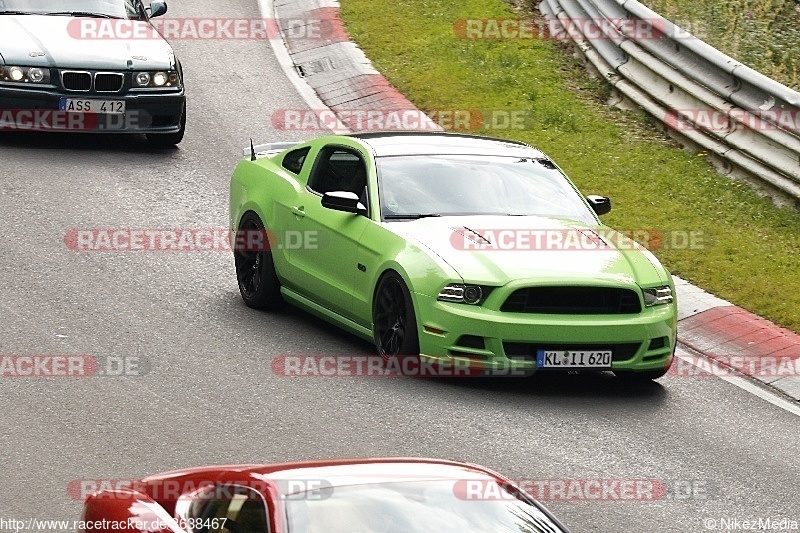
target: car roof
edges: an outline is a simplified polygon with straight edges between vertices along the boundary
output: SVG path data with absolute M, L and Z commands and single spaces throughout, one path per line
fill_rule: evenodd
M 369 471 L 374 476 L 381 472 L 387 472 L 387 480 L 391 480 L 395 473 L 400 471 L 411 472 L 416 476 L 423 471 L 431 472 L 435 468 L 437 478 L 461 479 L 470 472 L 479 476 L 488 476 L 502 479 L 501 475 L 478 465 L 456 461 L 427 458 L 403 457 L 384 457 L 380 458 L 349 458 L 262 464 L 236 464 L 195 467 L 164 472 L 143 478 L 141 482 L 146 482 L 180 478 L 185 476 L 204 475 L 236 477 L 236 474 L 253 475 L 277 480 L 300 476 L 310 478 L 319 477 L 320 469 L 324 469 L 332 476 L 346 476 L 348 472 L 360 471 L 365 472 Z
M 372 148 L 376 156 L 423 155 L 490 155 L 497 156 L 547 158 L 543 152 L 524 143 L 517 141 L 467 134 L 433 131 L 426 132 L 420 131 L 389 131 L 383 132 L 354 133 L 349 136 L 359 140 Z
M 212 473 L 225 477 L 238 477 L 235 473 L 278 482 L 289 480 L 299 481 L 306 480 L 324 480 L 332 486 L 342 486 L 407 481 L 419 481 L 477 479 L 503 481 L 503 476 L 481 466 L 462 462 L 425 458 L 393 457 L 395 458 L 366 458 L 334 459 L 268 464 L 232 465 L 189 469 L 161 474 L 150 478 L 174 479 L 176 475 L 201 472 Z
M 446 480 L 451 481 L 467 479 L 497 480 L 492 473 L 475 468 L 470 465 L 445 462 L 397 461 L 364 462 L 347 464 L 332 464 L 291 468 L 270 472 L 262 476 L 276 481 L 287 480 L 299 481 L 324 479 L 331 486 L 336 487 L 397 482 Z

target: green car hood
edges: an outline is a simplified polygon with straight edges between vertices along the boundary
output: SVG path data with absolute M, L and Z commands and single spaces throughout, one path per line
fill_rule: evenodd
M 386 223 L 387 227 L 397 234 L 416 243 L 446 261 L 467 283 L 502 284 L 512 281 L 528 279 L 537 283 L 553 283 L 598 284 L 618 286 L 654 286 L 670 283 L 669 275 L 652 254 L 622 234 L 602 225 L 591 226 L 583 223 L 528 216 L 444 216 Z
M 78 19 L 69 16 L 17 15 L 1 15 L 0 20 L 0 54 L 5 64 L 27 66 L 106 70 L 126 70 L 132 68 L 152 70 L 165 70 L 176 67 L 172 47 L 161 37 L 130 39 L 111 38 L 97 39 L 80 37 Z M 148 22 L 140 21 L 105 19 L 90 19 L 98 24 L 106 24 L 125 23 L 127 31 L 149 36 L 154 32 Z M 97 32 L 103 31 L 99 25 Z M 140 30 L 132 29 L 141 26 Z

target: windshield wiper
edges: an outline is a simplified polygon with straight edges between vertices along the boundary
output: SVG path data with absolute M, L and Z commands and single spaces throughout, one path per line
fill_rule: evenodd
M 123 17 L 112 16 L 107 14 L 101 13 L 90 12 L 76 11 L 65 11 L 63 12 L 55 12 L 41 13 L 45 15 L 62 16 L 85 17 L 101 18 L 116 19 L 120 19 Z
M 394 214 L 386 215 L 382 218 L 389 220 L 418 219 L 432 217 L 439 217 L 443 215 L 436 213 L 410 213 L 408 214 Z
M 42 14 L 40 13 L 30 12 L 26 11 L 8 10 L 2 10 L 4 11 L 0 11 L 0 15 L 31 15 Z

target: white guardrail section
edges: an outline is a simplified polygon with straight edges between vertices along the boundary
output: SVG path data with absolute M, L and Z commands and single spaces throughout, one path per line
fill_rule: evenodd
M 543 0 L 538 7 L 549 20 L 550 33 L 563 41 L 568 36 L 599 73 L 622 95 L 665 124 L 669 133 L 683 143 L 707 151 L 721 172 L 746 178 L 781 203 L 790 203 L 800 208 L 800 94 L 738 62 L 673 24 L 635 0 Z M 727 121 L 728 127 L 720 127 L 720 121 Z

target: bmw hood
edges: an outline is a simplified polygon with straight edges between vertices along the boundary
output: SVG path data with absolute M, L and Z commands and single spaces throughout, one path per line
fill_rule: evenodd
M 623 234 L 601 225 L 590 226 L 584 223 L 529 216 L 445 216 L 387 223 L 391 230 L 441 258 L 448 264 L 468 283 L 504 284 L 513 280 L 527 280 L 545 284 L 556 283 L 595 284 L 615 286 L 652 286 L 670 283 L 670 276 L 653 254 Z
M 112 19 L 80 18 L 65 16 L 25 15 L 2 15 L 0 19 L 0 55 L 4 63 L 14 65 L 99 70 L 125 70 L 132 69 L 165 70 L 176 67 L 172 47 L 144 21 Z M 120 38 L 127 35 L 138 36 L 138 38 Z

